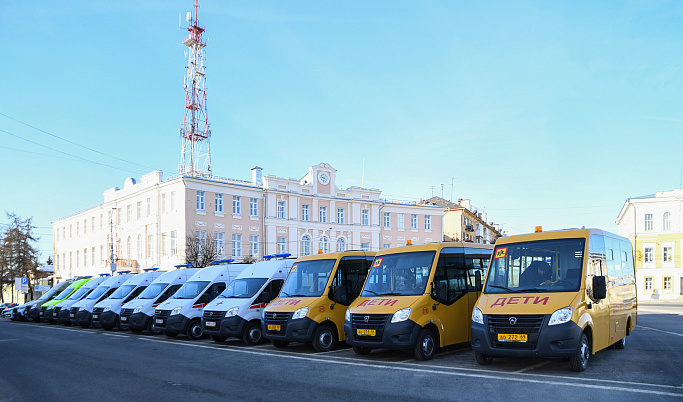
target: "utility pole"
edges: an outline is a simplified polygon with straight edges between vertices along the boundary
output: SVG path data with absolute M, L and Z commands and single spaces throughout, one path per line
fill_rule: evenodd
M 116 264 L 114 258 L 114 251 L 113 222 L 113 216 L 115 212 L 116 214 L 117 208 L 113 207 L 111 208 L 110 217 L 110 239 L 111 243 L 110 250 L 110 267 L 112 274 L 117 270 Z

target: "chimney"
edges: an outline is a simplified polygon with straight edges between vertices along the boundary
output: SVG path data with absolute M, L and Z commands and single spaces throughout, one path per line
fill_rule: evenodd
M 470 211 L 471 205 L 470 199 L 461 199 L 463 200 L 459 200 L 460 205 L 466 209 Z
M 256 166 L 251 169 L 252 173 L 252 182 L 257 185 L 262 185 L 262 168 L 257 166 Z

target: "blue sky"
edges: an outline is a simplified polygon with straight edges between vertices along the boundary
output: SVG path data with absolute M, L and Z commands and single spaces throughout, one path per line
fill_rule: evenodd
M 530 232 L 537 224 L 547 229 L 588 226 L 617 231 L 615 220 L 626 198 L 680 188 L 683 141 L 683 3 L 676 1 L 593 2 L 503 1 L 202 1 L 198 20 L 206 29 L 207 101 L 214 175 L 249 180 L 251 166 L 260 165 L 266 174 L 299 178 L 313 165 L 326 161 L 338 170 L 337 184 L 345 188 L 362 185 L 382 189 L 384 199 L 418 200 L 441 194 L 453 199 L 466 198 L 512 234 Z M 0 60 L 3 94 L 0 100 L 0 155 L 5 171 L 0 209 L 35 219 L 43 260 L 52 254 L 51 222 L 102 202 L 102 191 L 161 168 L 167 177 L 176 173 L 182 145 L 177 132 L 183 120 L 185 59 L 182 41 L 187 32 L 178 27 L 179 14 L 192 10 L 193 1 L 4 1 L 0 19 L 5 33 Z

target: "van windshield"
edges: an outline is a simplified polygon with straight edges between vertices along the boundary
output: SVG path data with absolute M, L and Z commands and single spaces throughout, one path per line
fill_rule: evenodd
M 61 300 L 65 298 L 73 291 L 73 287 L 70 286 L 68 287 L 58 295 L 54 298 L 57 300 Z
M 138 298 L 141 299 L 152 299 L 158 296 L 168 285 L 168 283 L 153 283 L 142 292 Z
M 52 287 L 52 288 L 42 295 L 38 300 L 38 301 L 47 299 L 48 298 L 52 296 L 56 291 L 55 287 Z
M 91 299 L 96 299 L 106 292 L 110 287 L 105 285 L 100 285 L 92 292 L 86 297 L 86 300 Z
M 329 278 L 337 260 L 335 259 L 303 261 L 293 265 L 280 293 L 280 297 L 317 297 L 322 295 L 324 291 Z
M 82 287 L 77 290 L 70 296 L 69 296 L 67 300 L 77 300 L 81 298 L 88 290 L 88 289 Z
M 584 252 L 585 238 L 577 239 L 558 239 L 516 243 L 497 246 L 494 251 L 491 266 L 488 272 L 484 293 L 490 294 L 511 293 L 563 292 L 578 291 L 581 282 Z
M 171 298 L 178 299 L 193 299 L 196 297 L 209 285 L 210 281 L 189 281 L 184 284 Z
M 117 289 L 117 290 L 108 298 L 113 300 L 118 299 L 122 299 L 128 295 L 132 290 L 136 288 L 136 285 L 123 285 Z
M 217 297 L 222 298 L 249 298 L 253 297 L 266 281 L 266 278 L 243 278 L 239 279 L 236 279 L 228 285 L 228 287 Z
M 434 251 L 422 251 L 418 252 L 410 252 L 384 255 L 376 257 L 364 286 L 361 296 L 363 297 L 397 295 L 419 295 L 424 294 L 436 252 Z

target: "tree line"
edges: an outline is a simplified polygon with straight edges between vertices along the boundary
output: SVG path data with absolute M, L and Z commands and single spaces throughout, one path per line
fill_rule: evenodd
M 9 222 L 0 232 L 0 285 L 3 289 L 7 286 L 12 287 L 11 298 L 10 302 L 14 302 L 14 286 L 15 278 L 20 277 L 25 277 L 34 279 L 45 277 L 49 274 L 38 271 L 40 254 L 35 245 L 38 239 L 34 235 L 35 226 L 32 223 L 32 218 L 22 219 L 14 214 L 8 213 L 7 218 Z M 32 294 L 33 288 L 31 281 L 29 279 L 29 294 Z M 4 302 L 4 293 L 0 291 L 0 301 Z M 47 262 L 50 264 L 51 260 Z

